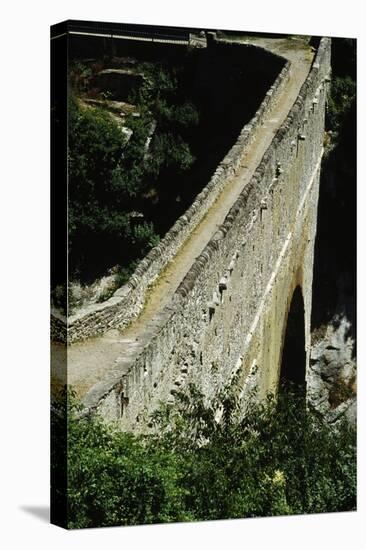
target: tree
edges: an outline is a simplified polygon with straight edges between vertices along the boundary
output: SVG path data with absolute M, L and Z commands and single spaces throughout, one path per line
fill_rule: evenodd
M 266 402 L 251 406 L 244 418 L 237 417 L 235 399 L 228 394 L 222 403 L 224 407 L 221 423 L 215 420 L 216 402 L 206 406 L 202 395 L 194 388 L 190 388 L 190 393 L 179 396 L 179 407 L 173 410 L 162 407 L 152 419 L 156 429 L 147 436 L 121 432 L 112 425 L 106 425 L 96 413 L 80 417 L 80 407 L 73 395 L 69 395 L 66 407 L 61 400 L 54 405 L 52 437 L 60 434 L 56 427 L 62 425 L 66 414 L 68 427 L 67 468 L 68 526 L 72 528 L 165 522 L 282 515 L 353 510 L 356 505 L 356 431 L 345 422 L 330 427 L 297 403 L 302 396 L 291 390 L 275 399 L 270 395 Z M 63 450 L 57 446 L 65 444 L 66 438 L 62 437 L 53 444 L 53 469 L 59 468 Z
M 83 108 L 76 99 L 71 96 L 69 110 L 69 255 L 72 276 L 92 279 L 107 248 L 113 251 L 118 248 L 121 262 L 128 266 L 132 261 L 146 253 L 156 242 L 156 236 L 152 223 L 134 215 L 136 205 L 135 198 L 142 190 L 144 183 L 144 147 L 148 130 L 146 121 L 135 123 L 133 127 L 134 137 L 131 144 L 126 144 L 126 139 L 116 121 L 111 118 L 110 114 L 99 108 Z M 106 261 L 101 263 L 104 269 L 108 266 L 108 254 Z

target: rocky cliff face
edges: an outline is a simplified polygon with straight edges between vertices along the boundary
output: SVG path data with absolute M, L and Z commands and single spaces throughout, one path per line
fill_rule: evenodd
M 354 103 L 346 115 L 335 146 L 330 147 L 323 164 L 321 176 L 315 256 L 313 290 L 312 325 L 312 347 L 308 383 L 309 402 L 330 422 L 334 422 L 344 415 L 355 424 L 356 420 L 356 168 L 356 111 Z
M 309 374 L 308 375 L 308 398 L 310 406 L 314 408 L 322 414 L 327 422 L 332 423 L 344 416 L 352 423 L 356 423 L 356 359 L 354 355 L 355 340 L 350 334 L 351 323 L 345 315 L 339 318 L 335 316 L 329 324 L 313 332 Z

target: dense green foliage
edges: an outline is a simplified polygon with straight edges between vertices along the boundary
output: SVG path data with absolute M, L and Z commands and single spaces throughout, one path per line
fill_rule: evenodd
M 338 134 L 342 129 L 343 125 L 355 103 L 356 99 L 356 40 L 352 39 L 346 39 L 334 38 L 332 41 L 332 77 L 330 94 L 328 100 L 326 115 L 326 128 Z
M 100 109 L 82 109 L 76 100 L 71 99 L 69 109 L 69 122 L 70 126 L 69 139 L 69 250 L 72 276 L 83 278 L 91 269 L 94 276 L 93 267 L 97 263 L 101 248 L 117 246 L 122 260 L 126 257 L 127 263 L 145 253 L 158 241 L 152 224 L 141 218 L 134 219 L 134 205 L 133 198 L 141 191 L 142 157 L 144 144 L 147 138 L 148 128 L 142 123 L 134 125 L 134 140 L 126 147 L 125 138 L 117 124 L 108 113 Z
M 345 77 L 337 77 L 333 78 L 331 86 L 331 92 L 328 103 L 327 119 L 328 127 L 338 133 L 355 99 L 356 93 L 356 82 L 349 76 Z
M 130 97 L 139 116 L 128 115 L 123 124 L 133 132 L 129 139 L 122 130 L 117 117 L 112 117 L 106 108 L 84 106 L 75 96 L 71 96 L 69 107 L 69 251 L 72 276 L 83 281 L 92 280 L 114 264 L 116 256 L 122 268 L 120 276 L 128 277 L 135 265 L 135 261 L 145 255 L 149 249 L 157 243 L 159 238 L 154 227 L 154 222 L 145 215 L 149 208 L 149 200 L 159 201 L 165 190 L 157 185 L 162 170 L 171 169 L 178 174 L 188 169 L 194 160 L 184 134 L 189 127 L 198 123 L 198 115 L 192 103 L 179 103 L 173 106 L 178 85 L 176 77 L 157 64 L 144 64 L 141 68 L 145 75 L 142 86 Z M 73 82 L 78 69 L 84 86 L 89 73 L 74 66 Z
M 231 398 L 225 401 L 221 422 L 217 423 L 214 418 L 216 407 L 206 407 L 200 394 L 191 388 L 191 396 L 182 400 L 181 413 L 163 409 L 154 417 L 155 435 L 138 436 L 121 432 L 105 424 L 95 415 L 79 418 L 75 414 L 78 408 L 73 398 L 69 401 L 68 442 L 68 524 L 70 528 L 180 521 L 247 517 L 339 511 L 356 509 L 356 445 L 354 428 L 342 423 L 335 427 L 326 425 L 315 415 L 306 411 L 302 397 L 291 391 L 280 395 L 278 403 L 270 396 L 265 404 L 252 406 L 243 420 L 234 414 L 235 404 Z M 53 458 L 56 470 L 59 456 L 56 452 Z

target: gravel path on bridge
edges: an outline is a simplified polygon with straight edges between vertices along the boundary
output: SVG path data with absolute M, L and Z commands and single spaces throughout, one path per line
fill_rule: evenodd
M 228 181 L 225 188 L 204 218 L 187 240 L 172 261 L 161 275 L 149 294 L 144 309 L 138 318 L 122 332 L 114 329 L 109 331 L 102 336 L 81 343 L 77 343 L 68 348 L 68 370 L 67 375 L 68 383 L 74 387 L 81 398 L 99 381 L 111 371 L 123 373 L 123 357 L 131 357 L 139 352 L 163 308 L 167 305 L 197 256 L 201 253 L 217 229 L 223 222 L 231 207 L 245 186 L 250 180 L 274 135 L 285 119 L 295 100 L 304 81 L 308 75 L 313 57 L 312 51 L 304 41 L 292 39 L 252 38 L 240 41 L 263 47 L 286 58 L 291 62 L 289 78 L 276 105 L 271 112 L 268 119 L 256 130 L 255 139 L 248 148 L 240 168 L 235 176 Z

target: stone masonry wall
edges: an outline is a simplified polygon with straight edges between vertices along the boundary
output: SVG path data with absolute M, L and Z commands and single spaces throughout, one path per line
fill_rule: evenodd
M 195 262 L 176 292 L 172 306 L 165 309 L 149 342 L 138 357 L 132 361 L 126 374 L 119 381 L 106 379 L 87 395 L 83 402 L 87 409 L 97 409 L 106 419 L 119 421 L 122 429 L 143 429 L 151 412 L 163 401 L 174 404 L 174 394 L 190 380 L 199 386 L 208 400 L 229 383 L 239 374 L 241 394 L 245 399 L 247 389 L 257 383 L 262 395 L 277 385 L 288 311 L 295 288 L 300 285 L 304 298 L 307 362 L 309 358 L 311 298 L 314 241 L 316 226 L 319 173 L 324 131 L 324 112 L 330 68 L 330 38 L 321 40 L 312 68 L 289 115 L 273 139 L 254 175 L 233 206 L 222 225 Z
M 139 264 L 134 273 L 126 284 L 116 291 L 110 299 L 100 304 L 93 304 L 83 308 L 68 318 L 66 331 L 66 319 L 57 312 L 53 311 L 51 317 L 51 339 L 58 341 L 71 343 L 101 334 L 111 328 L 125 326 L 142 311 L 147 290 L 158 277 L 205 215 L 207 211 L 215 201 L 229 180 L 237 171 L 247 146 L 252 142 L 255 130 L 262 122 L 264 117 L 268 115 L 275 104 L 280 90 L 287 80 L 289 67 L 288 61 L 266 94 L 254 117 L 243 128 L 236 142 L 219 165 L 206 187 L 199 193 L 191 206 L 176 222 L 157 246 L 153 248 Z M 248 47 L 258 48 L 254 46 L 235 45 L 239 48 Z

